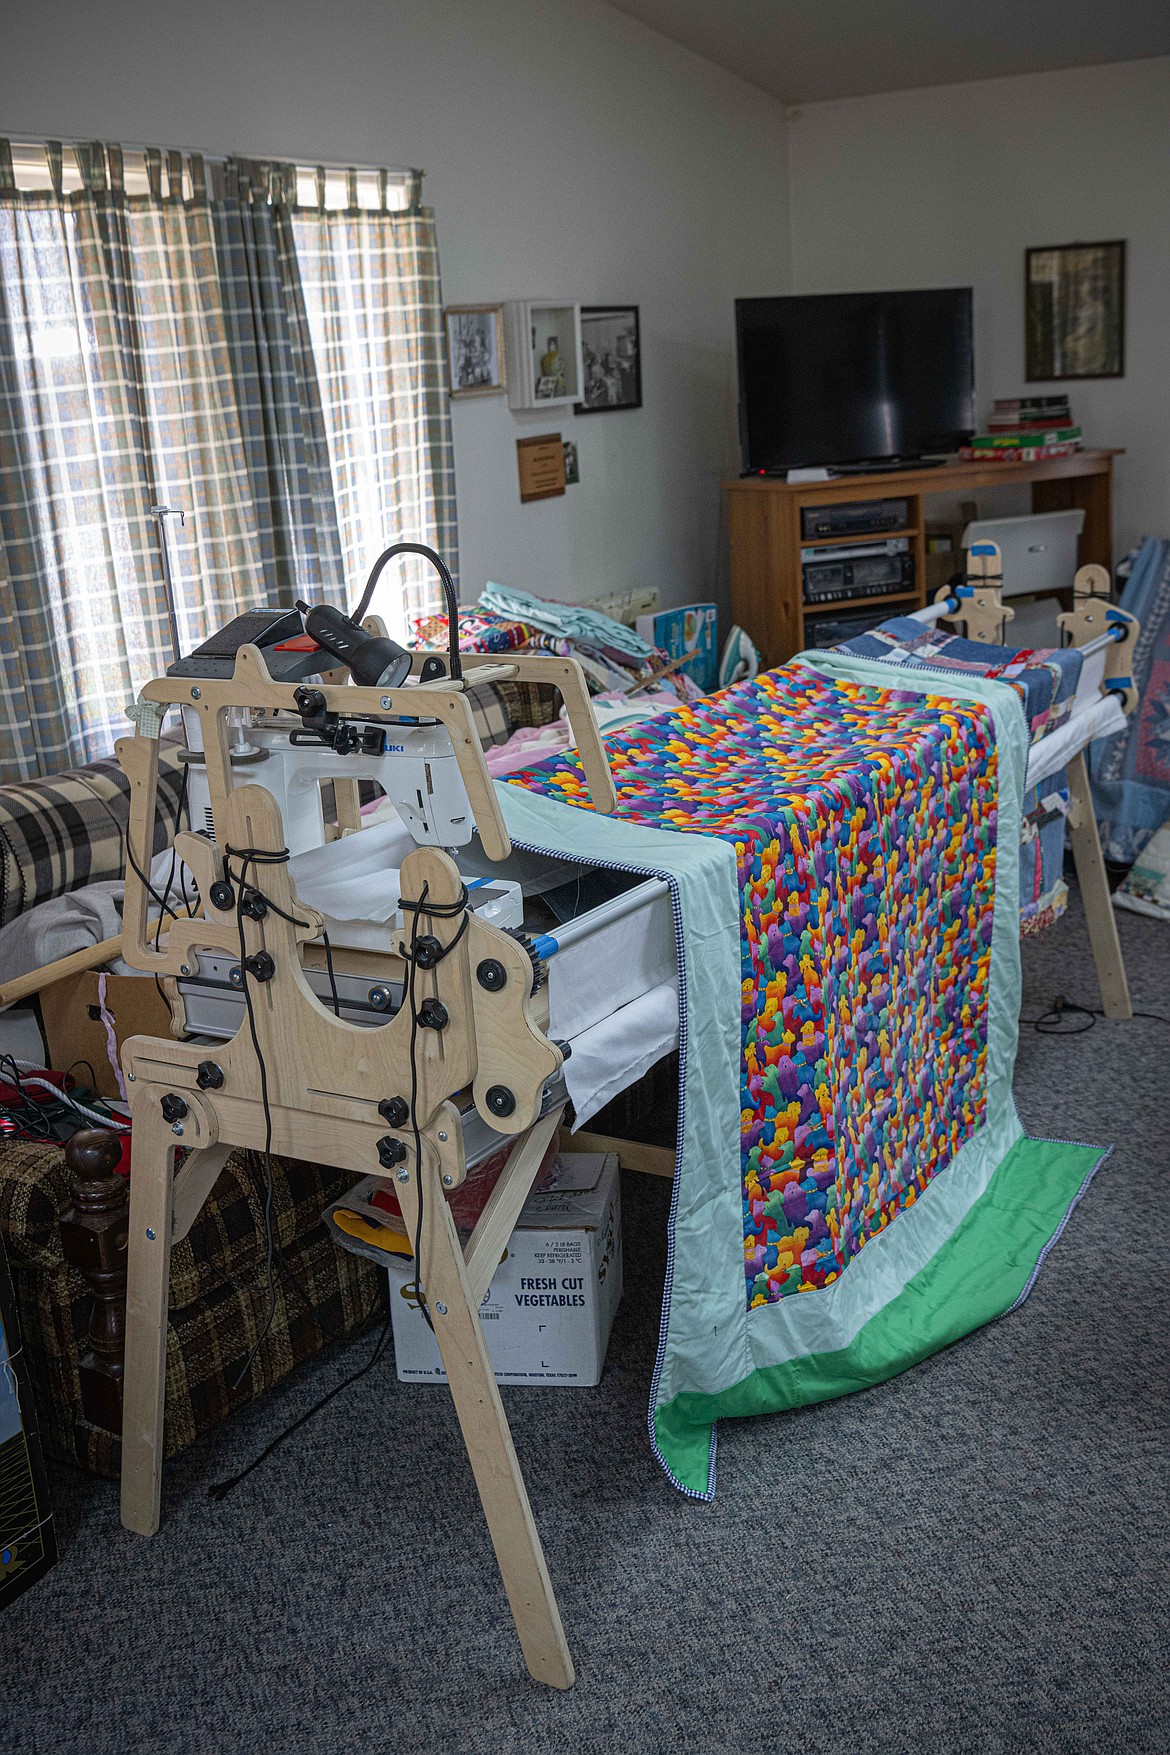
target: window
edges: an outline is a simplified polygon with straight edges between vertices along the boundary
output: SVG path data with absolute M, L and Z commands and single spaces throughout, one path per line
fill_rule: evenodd
M 378 551 L 400 536 L 433 543 L 454 564 L 454 483 L 442 363 L 441 298 L 432 215 L 418 207 L 418 175 L 275 165 L 104 145 L 16 147 L 0 141 L 0 631 L 6 649 L 0 731 L 0 779 L 50 771 L 107 753 L 124 727 L 125 702 L 171 659 L 157 505 L 183 507 L 187 523 L 169 522 L 168 537 L 183 642 L 188 647 L 240 609 L 301 594 L 352 604 Z M 400 635 L 409 614 L 434 607 L 434 577 L 423 565 L 386 582 L 377 607 Z

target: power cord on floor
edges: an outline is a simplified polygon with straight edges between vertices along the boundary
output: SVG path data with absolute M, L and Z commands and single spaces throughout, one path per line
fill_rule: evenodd
M 1107 1016 L 1102 1008 L 1085 1007 L 1060 995 L 1056 995 L 1049 1010 L 1036 1019 L 1021 1019 L 1021 1023 L 1028 1023 L 1039 1034 L 1057 1036 L 1073 1036 L 1091 1031 L 1099 1017 Z M 1131 1017 L 1170 1025 L 1170 1016 L 1135 1010 Z M 1085 1020 L 1080 1022 L 1065 1022 L 1069 1018 Z
M 267 1459 L 281 1444 L 309 1421 L 335 1397 L 373 1369 L 383 1355 L 391 1330 L 391 1319 L 388 1307 L 373 1353 L 366 1363 L 322 1397 L 302 1415 L 283 1430 L 242 1470 L 235 1475 L 208 1487 L 208 1497 L 220 1502 L 241 1482 Z

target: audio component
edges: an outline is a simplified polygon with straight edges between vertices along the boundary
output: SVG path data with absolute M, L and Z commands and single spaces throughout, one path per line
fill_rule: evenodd
M 801 535 L 806 540 L 837 536 L 854 536 L 906 528 L 909 522 L 909 502 L 905 499 L 890 499 L 868 502 L 854 502 L 801 508 Z
M 807 605 L 821 605 L 912 590 L 914 583 L 914 561 L 907 538 L 898 538 L 882 544 L 860 545 L 844 548 L 802 550 L 803 601 Z

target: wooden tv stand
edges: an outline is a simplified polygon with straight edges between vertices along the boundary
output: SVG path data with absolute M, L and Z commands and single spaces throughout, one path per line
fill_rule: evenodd
M 905 614 L 925 603 L 926 560 L 924 499 L 933 494 L 956 494 L 1022 482 L 1030 483 L 1033 512 L 1083 508 L 1086 514 L 1077 564 L 1097 562 L 1112 570 L 1112 461 L 1119 450 L 1084 450 L 1071 456 L 1028 464 L 956 462 L 934 467 L 838 477 L 822 482 L 790 483 L 777 477 L 752 476 L 723 482 L 728 504 L 732 616 L 758 646 L 765 667 L 774 666 L 814 643 L 806 623 L 817 615 L 839 615 L 870 608 Z M 804 540 L 801 534 L 801 510 L 815 505 L 906 498 L 910 512 L 905 526 L 878 535 L 909 537 L 915 562 L 914 589 L 884 597 L 860 598 L 807 611 L 802 601 L 801 548 L 873 542 L 875 535 Z

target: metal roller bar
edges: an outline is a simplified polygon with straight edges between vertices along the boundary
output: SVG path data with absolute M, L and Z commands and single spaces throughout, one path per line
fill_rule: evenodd
M 543 933 L 534 937 L 532 946 L 539 956 L 546 959 L 605 926 L 630 914 L 669 894 L 669 885 L 663 880 L 655 879 L 644 883 L 560 926 L 553 933 Z

